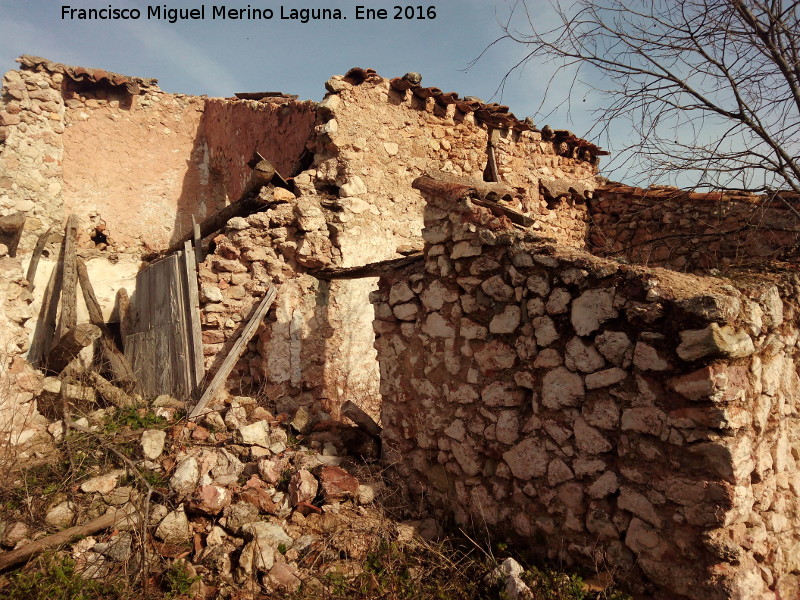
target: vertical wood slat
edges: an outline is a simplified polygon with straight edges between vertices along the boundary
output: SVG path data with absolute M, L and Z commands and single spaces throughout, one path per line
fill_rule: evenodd
M 70 215 L 67 221 L 65 233 L 63 261 L 63 283 L 61 303 L 61 313 L 57 329 L 56 340 L 60 338 L 77 325 L 77 268 L 76 261 L 77 257 L 76 250 L 78 221 L 76 215 Z
M 30 362 L 37 366 L 41 366 L 45 358 L 51 349 L 53 344 L 57 325 L 57 314 L 63 279 L 63 266 L 66 238 L 61 244 L 57 261 L 53 268 L 44 293 L 41 307 L 29 355 Z
M 217 372 L 190 413 L 189 418 L 195 418 L 200 415 L 208 403 L 223 386 L 228 376 L 238 360 L 244 348 L 254 334 L 275 299 L 277 293 L 275 288 L 270 286 L 261 302 L 255 310 Z
M 169 274 L 171 281 L 169 298 L 172 317 L 172 321 L 176 329 L 171 349 L 170 358 L 173 362 L 177 379 L 176 384 L 182 391 L 182 396 L 189 396 L 193 389 L 193 364 L 191 354 L 190 336 L 188 319 L 187 300 L 185 290 L 185 269 L 182 268 L 183 252 L 177 252 L 170 257 L 170 267 Z
M 204 374 L 204 362 L 201 330 L 196 260 L 192 243 L 186 241 L 183 251 L 174 253 L 142 270 L 137 276 L 136 292 L 131 301 L 130 309 L 138 318 L 131 320 L 131 329 L 125 337 L 126 351 L 146 395 L 170 393 L 176 396 L 197 399 Z
M 186 291 L 186 312 L 188 316 L 189 346 L 191 353 L 193 367 L 192 394 L 195 398 L 204 377 L 204 361 L 200 313 L 197 271 L 197 265 L 191 244 L 187 241 L 184 246 L 184 259 Z

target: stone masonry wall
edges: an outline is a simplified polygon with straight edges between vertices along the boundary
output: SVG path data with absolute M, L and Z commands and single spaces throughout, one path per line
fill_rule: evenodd
M 29 347 L 28 333 L 25 326 L 34 314 L 31 307 L 33 297 L 23 273 L 20 259 L 4 255 L 0 256 L 0 323 L 5 324 L 0 329 L 0 456 L 7 457 L 6 452 L 12 448 L 18 453 L 18 447 L 32 441 L 37 434 L 44 431 L 48 422 L 39 415 L 34 395 L 40 391 L 42 378 L 23 358 Z
M 549 559 L 609 571 L 643 597 L 697 600 L 796 597 L 800 591 L 800 536 L 793 524 L 800 508 L 797 353 L 797 278 L 723 280 L 623 265 L 510 229 L 507 223 L 464 199 L 456 205 L 430 196 L 426 215 L 425 266 L 384 279 L 374 296 L 376 343 L 381 368 L 385 457 L 411 490 L 461 523 L 522 539 Z
M 344 344 L 348 329 L 346 323 L 331 322 L 330 308 L 337 300 L 332 297 L 329 284 L 303 273 L 306 269 L 331 265 L 339 256 L 338 250 L 329 241 L 326 218 L 316 197 L 295 197 L 288 191 L 275 188 L 272 208 L 245 218 L 237 217 L 229 221 L 224 233 L 215 237 L 216 249 L 200 266 L 201 317 L 206 364 L 210 376 L 224 359 L 238 332 L 270 284 L 278 288 L 273 322 L 260 329 L 228 380 L 243 391 L 260 393 L 272 399 L 292 396 L 308 406 L 317 401 L 316 409 L 330 411 L 336 408 L 325 400 L 336 396 L 330 374 L 341 367 L 330 359 L 334 347 Z
M 7 72 L 3 78 L 2 95 L 0 99 L 0 217 L 20 213 L 28 216 L 19 248 L 20 252 L 29 251 L 35 243 L 37 235 L 46 230 L 51 223 L 63 221 L 62 170 L 64 119 L 64 103 L 61 94 L 63 75 L 23 70 Z
M 414 179 L 424 173 L 437 171 L 482 180 L 487 163 L 489 142 L 493 144 L 501 182 L 522 191 L 522 200 L 516 208 L 535 217 L 548 232 L 577 247 L 585 247 L 588 230 L 584 207 L 573 213 L 573 202 L 556 202 L 550 209 L 540 185 L 552 189 L 552 198 L 568 197 L 570 187 L 583 194 L 596 186 L 597 165 L 582 158 L 565 155 L 564 142 L 544 141 L 540 132 L 493 128 L 477 119 L 474 113 L 463 113 L 453 104 L 443 107 L 430 98 L 422 99 L 412 93 L 394 91 L 386 79 L 377 76 L 355 86 L 351 78 L 334 77 L 327 83 L 330 92 L 320 105 L 320 121 L 313 168 L 307 172 L 317 187 L 330 186 L 339 190 L 343 227 L 339 236 L 353 238 L 352 250 L 342 252 L 346 261 L 378 260 L 392 257 L 394 243 L 417 238 L 422 226 L 423 199 L 411 186 Z
M 306 197 L 323 201 L 331 244 L 336 248 L 335 266 L 348 267 L 398 257 L 397 249 L 420 248 L 424 206 L 423 196 L 410 185 L 415 178 L 429 171 L 440 171 L 457 176 L 482 176 L 488 160 L 487 145 L 491 142 L 495 147 L 499 173 L 504 184 L 518 188 L 520 200 L 514 207 L 534 214 L 544 229 L 573 246 L 584 247 L 588 230 L 585 203 L 575 202 L 568 189 L 591 190 L 595 185 L 596 165 L 586 159 L 564 155 L 563 142 L 543 141 L 540 132 L 490 128 L 470 113 L 460 112 L 454 104 L 444 109 L 431 98 L 423 100 L 410 92 L 393 92 L 387 80 L 376 75 L 362 82 L 349 77 L 336 76 L 327 81 L 328 96 L 319 104 L 316 129 L 307 147 L 314 155 L 312 166 L 295 177 L 293 182 Z M 326 317 L 320 336 L 329 337 L 328 326 L 338 334 L 326 344 L 325 400 L 333 407 L 351 399 L 375 416 L 379 415 L 378 371 L 372 328 L 374 313 L 367 297 L 377 281 L 372 278 L 330 283 L 326 291 Z
M 671 188 L 640 189 L 612 183 L 595 191 L 590 210 L 592 223 L 590 238 L 593 253 L 622 258 L 635 263 L 690 271 L 699 269 L 720 268 L 769 260 L 797 261 L 800 237 L 800 219 L 795 211 L 778 197 L 768 198 L 744 194 L 740 195 L 717 193 L 691 193 Z M 797 207 L 797 197 L 785 194 L 786 201 Z

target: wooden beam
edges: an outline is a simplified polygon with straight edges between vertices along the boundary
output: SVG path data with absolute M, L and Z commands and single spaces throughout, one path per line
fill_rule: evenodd
M 132 516 L 132 509 L 129 507 L 111 508 L 107 510 L 105 514 L 81 525 L 76 526 L 40 539 L 30 543 L 18 549 L 0 554 L 0 572 L 9 568 L 26 562 L 31 558 L 46 550 L 62 546 L 77 538 L 87 536 L 112 527 Z
M 30 260 L 26 275 L 26 279 L 28 282 L 30 291 L 34 290 L 34 281 L 40 259 L 46 245 L 53 230 L 52 225 L 46 232 L 39 236 Z
M 309 274 L 319 279 L 325 280 L 342 279 L 353 279 L 369 277 L 378 277 L 423 260 L 425 255 L 421 252 L 415 252 L 415 253 L 399 258 L 385 260 L 354 267 L 334 268 L 328 268 L 310 271 Z
M 7 216 L 0 217 L 0 238 L 7 247 L 9 256 L 15 258 L 26 220 L 25 213 L 15 213 Z
M 77 355 L 81 350 L 92 343 L 101 336 L 101 329 L 95 325 L 88 323 L 82 323 L 72 328 L 63 336 L 59 340 L 47 355 L 46 362 L 46 370 L 54 374 L 59 374 Z
M 57 310 L 62 286 L 64 245 L 62 241 L 58 259 L 52 270 L 43 298 L 29 355 L 30 362 L 39 367 L 44 366 L 45 359 L 52 347 L 57 323 Z
M 196 398 L 193 351 L 187 305 L 189 301 L 186 280 L 186 270 L 184 266 L 186 258 L 183 252 L 178 252 L 167 259 L 169 267 L 169 275 L 167 284 L 170 288 L 169 298 L 171 321 L 174 327 L 174 336 L 172 340 L 172 348 L 169 355 L 171 370 L 180 382 L 179 386 L 183 391 L 179 394 L 177 389 L 172 391 L 175 395 Z
M 382 428 L 365 412 L 353 402 L 348 400 L 344 404 L 341 409 L 341 414 L 354 422 L 358 426 L 373 437 L 380 438 Z
M 222 229 L 229 219 L 239 216 L 247 216 L 256 212 L 262 211 L 274 201 L 271 189 L 267 188 L 262 188 L 245 194 L 237 201 L 215 212 L 200 223 L 200 240 Z M 185 242 L 195 238 L 194 227 L 166 250 L 166 255 L 182 250 Z
M 101 308 L 94 292 L 85 263 L 79 257 L 76 261 L 78 278 L 91 323 L 99 327 L 102 334 L 100 346 L 102 354 L 115 381 L 127 388 L 132 389 L 136 382 L 131 366 L 122 352 L 117 348 L 114 336 L 104 319 Z
M 78 221 L 76 215 L 70 215 L 67 221 L 65 232 L 63 260 L 63 283 L 61 299 L 61 311 L 56 338 L 60 339 L 77 325 L 77 281 L 76 248 Z
M 479 198 L 469 198 L 473 203 L 479 206 L 487 208 L 496 216 L 508 218 L 514 224 L 526 228 L 531 226 L 535 223 L 534 219 L 516 210 L 493 201 Z
M 192 230 L 193 234 L 192 241 L 194 249 L 196 262 L 199 264 L 203 262 L 205 258 L 203 254 L 202 245 L 202 240 L 200 226 L 196 221 L 194 215 L 192 215 Z
M 499 175 L 497 167 L 496 158 L 494 147 L 490 145 L 488 148 L 488 164 L 489 172 L 492 182 L 499 182 Z
M 92 385 L 105 401 L 118 408 L 130 408 L 136 406 L 136 401 L 124 391 L 107 380 L 98 373 L 91 371 L 89 373 L 89 379 Z
M 213 397 L 219 392 L 247 344 L 253 336 L 275 299 L 277 292 L 274 287 L 270 286 L 260 304 L 258 305 L 219 369 L 203 393 L 200 399 L 191 412 L 188 418 L 192 419 L 199 416 Z

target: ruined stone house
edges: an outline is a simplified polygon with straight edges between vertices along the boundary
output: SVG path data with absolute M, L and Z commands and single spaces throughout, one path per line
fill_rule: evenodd
M 21 272 L 40 235 L 72 213 L 80 218 L 78 244 L 109 322 L 120 319 L 114 296 L 122 286 L 135 296 L 135 277 L 141 267 L 216 210 L 238 200 L 252 185 L 251 159 L 257 151 L 289 182 L 263 192 L 264 210 L 234 218 L 204 242 L 208 254 L 198 266 L 204 368 L 213 375 L 268 285 L 278 287 L 276 306 L 226 381 L 233 390 L 336 415 L 343 401 L 353 401 L 382 423 L 385 459 L 404 484 L 444 515 L 526 541 L 554 561 L 609 569 L 638 593 L 655 598 L 790 598 L 800 594 L 800 538 L 796 525 L 800 485 L 797 415 L 796 219 L 784 203 L 754 197 L 600 185 L 597 147 L 564 131 L 540 130 L 499 107 L 359 69 L 329 79 L 322 103 L 304 102 L 283 94 L 247 94 L 227 99 L 166 94 L 151 80 L 20 57 L 21 69 L 5 74 L 0 112 L 0 214 L 7 222 L 2 294 L 4 363 L 19 383 L 1 406 L 4 428 L 16 443 L 35 436 L 44 424 L 34 415 L 37 379 L 24 360 L 57 252 L 57 239 L 47 247 L 31 289 Z M 333 275 L 366 265 L 368 277 L 341 279 Z M 410 254 L 402 267 L 388 268 L 386 262 Z

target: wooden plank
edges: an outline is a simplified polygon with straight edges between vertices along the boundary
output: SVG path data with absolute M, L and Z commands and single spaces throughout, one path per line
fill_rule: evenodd
M 33 291 L 35 276 L 41 256 L 46 245 L 53 230 L 53 225 L 46 232 L 39 236 L 30 260 L 26 275 L 26 279 L 28 282 L 30 291 Z
M 192 389 L 193 397 L 198 391 L 205 375 L 201 324 L 200 319 L 200 310 L 197 268 L 191 244 L 187 241 L 185 245 L 184 255 L 185 277 L 187 296 L 186 308 L 188 315 L 190 348 L 193 366 L 193 384 Z
M 46 364 L 47 371 L 58 375 L 77 355 L 82 349 L 89 345 L 101 335 L 101 330 L 95 325 L 87 323 L 82 323 L 69 330 L 65 335 L 60 338 L 58 342 L 47 355 Z
M 154 396 L 164 392 L 159 389 L 158 378 L 162 376 L 163 369 L 154 369 L 155 359 L 155 338 L 152 332 L 143 332 L 129 335 L 125 340 L 127 351 L 127 356 L 132 366 L 134 374 L 143 394 L 147 396 Z
M 325 280 L 342 279 L 353 279 L 369 277 L 378 277 L 388 273 L 396 272 L 399 269 L 415 263 L 420 262 L 424 259 L 424 255 L 421 251 L 401 258 L 390 259 L 353 267 L 335 268 L 328 268 L 310 271 L 309 274 L 319 279 Z
M 61 291 L 63 270 L 63 257 L 64 245 L 62 241 L 57 263 L 53 267 L 49 281 L 44 293 L 31 348 L 29 352 L 29 361 L 36 366 L 42 366 L 45 358 L 51 349 L 54 339 L 57 321 L 57 310 Z
M 179 387 L 182 391 L 180 397 L 189 396 L 194 388 L 193 381 L 193 375 L 194 367 L 191 352 L 190 336 L 188 318 L 188 300 L 185 294 L 183 261 L 185 257 L 183 252 L 178 252 L 171 257 L 171 269 L 168 275 L 170 279 L 169 289 L 170 293 L 170 304 L 173 318 L 172 322 L 175 330 L 170 357 L 175 367 L 175 371 L 179 379 Z
M 247 344 L 255 333 L 259 325 L 266 315 L 276 296 L 277 292 L 274 287 L 270 286 L 261 302 L 255 310 L 217 372 L 197 403 L 189 415 L 190 419 L 199 416 L 213 397 L 219 392 Z
M 130 301 L 127 290 L 124 288 L 117 289 L 116 297 L 117 313 L 120 329 L 120 336 L 123 341 L 123 350 L 125 350 L 124 340 L 130 332 L 135 317 L 131 310 Z
M 63 262 L 63 286 L 61 298 L 61 311 L 56 338 L 60 339 L 77 324 L 77 283 L 76 248 L 78 221 L 76 215 L 70 215 L 67 221 L 65 232 Z

